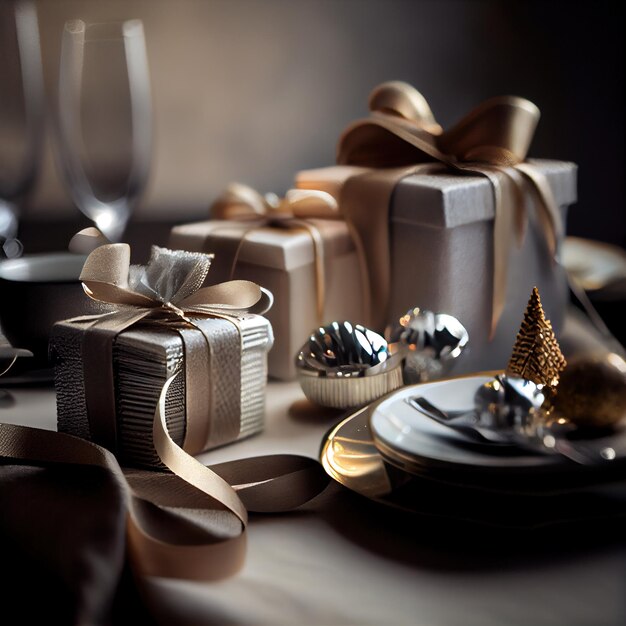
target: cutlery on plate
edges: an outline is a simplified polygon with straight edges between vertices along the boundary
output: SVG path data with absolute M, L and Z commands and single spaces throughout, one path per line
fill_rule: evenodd
M 605 439 L 572 441 L 566 437 L 566 433 L 572 431 L 573 425 L 564 418 L 548 419 L 539 416 L 520 426 L 496 426 L 484 423 L 479 412 L 475 410 L 447 411 L 437 406 L 422 396 L 414 396 L 407 399 L 408 404 L 430 419 L 455 431 L 470 440 L 499 445 L 513 445 L 528 450 L 545 454 L 558 454 L 576 463 L 586 465 L 599 465 L 613 461 L 626 452 L 617 448 L 614 442 L 608 445 Z

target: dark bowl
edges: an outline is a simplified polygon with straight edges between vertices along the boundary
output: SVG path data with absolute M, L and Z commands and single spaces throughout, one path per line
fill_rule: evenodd
M 83 315 L 96 314 L 111 310 L 110 306 L 99 303 L 88 297 L 84 292 L 79 278 L 86 256 L 64 252 L 27 255 L 20 258 L 0 261 L 0 329 L 14 347 L 27 349 L 33 352 L 34 358 L 28 359 L 30 367 L 46 367 L 48 363 L 48 342 L 53 325 L 58 321 Z

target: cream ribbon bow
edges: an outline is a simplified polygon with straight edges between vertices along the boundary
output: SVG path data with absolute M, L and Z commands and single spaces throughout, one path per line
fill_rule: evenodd
M 269 309 L 272 303 L 272 295 L 251 281 L 237 280 L 202 288 L 214 255 L 181 251 L 173 251 L 153 245 L 149 262 L 146 266 L 130 265 L 130 247 L 126 244 L 110 244 L 98 247 L 88 256 L 80 276 L 85 292 L 94 300 L 137 309 L 142 316 L 158 313 L 168 316 L 172 315 L 186 319 L 188 313 L 200 316 L 222 315 L 235 316 L 252 312 L 261 314 Z
M 282 199 L 275 194 L 271 193 L 263 195 L 251 187 L 240 183 L 231 183 L 218 197 L 210 207 L 210 215 L 212 219 L 246 220 L 251 219 L 263 219 L 280 221 L 295 218 L 302 220 L 310 218 L 335 219 L 341 219 L 337 202 L 333 196 L 323 191 L 294 189 L 289 190 Z

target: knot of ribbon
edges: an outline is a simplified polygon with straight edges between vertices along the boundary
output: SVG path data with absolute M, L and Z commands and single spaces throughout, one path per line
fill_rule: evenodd
M 303 220 L 308 218 L 341 219 L 337 200 L 330 194 L 322 191 L 314 190 L 290 189 L 282 199 L 272 193 L 263 195 L 251 187 L 240 183 L 231 183 L 218 197 L 211 206 L 210 215 L 212 219 L 245 220 L 257 220 L 261 219 L 271 224 L 281 223 L 286 220 L 295 219 Z
M 204 316 L 227 316 L 234 317 L 247 313 L 262 313 L 270 308 L 272 301 L 271 294 L 251 281 L 236 280 L 202 288 L 214 255 L 181 251 L 174 251 L 156 246 L 152 247 L 151 256 L 147 265 L 130 265 L 130 247 L 126 244 L 110 244 L 97 247 L 87 258 L 80 276 L 84 289 L 88 296 L 95 300 L 120 306 L 118 313 L 131 313 L 144 317 L 148 316 L 181 318 L 189 322 L 187 315 Z
M 535 190 L 539 208 L 538 214 L 551 258 L 556 258 L 558 242 L 563 232 L 561 217 L 545 177 L 530 164 L 524 162 L 540 115 L 538 108 L 528 100 L 514 96 L 498 97 L 485 101 L 446 131 L 437 123 L 425 98 L 412 85 L 395 81 L 378 85 L 369 98 L 370 117 L 350 124 L 338 142 L 337 159 L 338 164 L 376 168 L 372 171 L 362 170 L 343 184 L 339 200 L 340 210 L 350 228 L 362 262 L 369 320 L 374 328 L 383 328 L 389 312 L 385 309 L 389 300 L 391 270 L 388 237 L 388 210 L 393 188 L 403 178 L 414 174 L 437 172 L 444 166 L 461 174 L 477 174 L 487 177 L 492 184 L 495 205 L 493 294 L 492 303 L 492 335 L 503 310 L 506 294 L 508 254 L 513 236 L 521 246 L 526 228 L 525 203 L 528 183 Z
M 330 193 L 316 190 L 290 189 L 282 199 L 272 193 L 263 195 L 251 187 L 238 183 L 231 183 L 217 198 L 210 207 L 210 215 L 212 219 L 237 221 L 249 226 L 249 230 L 244 234 L 235 253 L 231 266 L 230 277 L 234 275 L 239 256 L 248 232 L 263 227 L 270 227 L 303 230 L 310 236 L 313 246 L 315 271 L 316 303 L 318 323 L 323 324 L 325 301 L 325 286 L 324 249 L 323 238 L 319 229 L 311 219 L 328 219 L 337 220 L 342 219 L 337 201 Z

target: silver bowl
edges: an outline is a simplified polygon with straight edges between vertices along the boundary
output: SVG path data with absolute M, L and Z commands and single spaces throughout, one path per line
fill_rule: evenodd
M 314 331 L 302 347 L 296 357 L 296 368 L 299 382 L 306 397 L 313 402 L 322 406 L 343 409 L 365 405 L 402 385 L 401 356 L 391 354 L 386 341 L 381 335 L 360 325 L 345 321 L 339 322 L 335 321 Z

